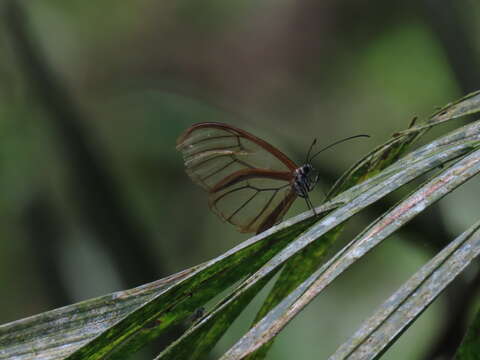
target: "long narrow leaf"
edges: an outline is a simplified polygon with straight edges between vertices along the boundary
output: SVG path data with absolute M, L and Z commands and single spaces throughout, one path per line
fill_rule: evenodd
M 191 268 L 168 277 L 134 289 L 114 293 L 65 307 L 0 326 L 0 359 L 62 359 L 114 324 L 126 315 L 138 308 L 157 294 L 162 292 L 194 272 L 196 268 Z
M 106 356 L 112 356 L 120 347 L 123 355 L 134 351 L 173 325 L 177 324 L 218 293 L 243 277 L 257 270 L 314 222 L 309 212 L 289 220 L 245 242 L 217 258 L 169 278 L 131 290 L 119 292 L 0 326 L 0 358 L 38 359 L 63 359 L 70 355 L 71 359 L 96 359 Z M 340 194 L 333 201 L 317 211 L 328 211 L 345 203 L 342 209 L 335 210 L 297 241 L 275 257 L 243 284 L 234 294 L 219 305 L 213 313 L 218 314 L 250 289 L 257 286 L 257 282 L 266 280 L 289 258 L 369 204 L 418 176 L 450 160 L 462 156 L 478 142 L 478 124 L 472 124 L 449 135 L 404 157 L 375 177 Z M 214 317 L 209 314 L 188 333 L 195 332 Z
M 292 291 L 310 276 L 324 262 L 329 250 L 341 233 L 346 224 L 345 223 L 338 226 L 312 243 L 303 250 L 288 260 L 265 301 L 256 316 L 252 324 L 252 327 L 261 319 Z M 358 162 L 337 181 L 329 192 L 329 196 L 333 196 L 375 175 L 398 159 L 405 152 L 409 145 L 417 139 L 424 131 L 418 131 L 395 137 L 373 151 Z M 269 349 L 273 344 L 273 340 L 263 346 L 254 353 L 247 357 L 248 360 L 261 360 L 265 358 Z
M 95 359 L 112 352 L 120 345 L 124 346 L 126 338 L 132 346 L 122 349 L 124 354 L 135 350 L 158 334 L 189 316 L 200 306 L 220 292 L 263 264 L 313 221 L 301 215 L 294 220 L 289 220 L 269 231 L 248 240 L 218 257 L 210 261 L 166 278 L 134 289 L 117 292 L 98 298 L 75 304 L 0 326 L 0 359 L 57 359 L 72 358 Z
M 352 264 L 397 229 L 417 214 L 476 174 L 480 171 L 480 150 L 476 150 L 425 185 L 378 220 L 332 259 L 303 283 L 244 336 L 226 353 L 222 359 L 241 359 L 252 353 L 275 336 L 285 327 L 287 323 L 321 291 Z M 278 255 L 274 259 L 287 250 L 293 243 Z M 344 208 L 334 211 L 336 213 Z M 367 197 L 373 194 L 366 194 Z
M 378 358 L 393 342 L 438 296 L 480 253 L 480 222 L 478 222 L 453 241 L 423 267 L 380 307 L 373 316 L 366 320 L 352 338 L 342 345 L 329 359 L 334 360 L 351 359 L 365 360 Z
M 365 207 L 413 179 L 438 166 L 465 153 L 474 147 L 479 140 L 479 123 L 474 123 L 414 152 L 385 170 L 373 178 L 337 196 L 333 201 L 344 202 L 343 206 L 334 210 L 323 218 L 315 225 L 304 233 L 294 242 L 290 244 L 255 273 L 242 283 L 236 291 L 194 326 L 177 341 L 158 357 L 158 359 L 174 359 L 176 352 L 189 347 L 192 354 L 194 351 L 194 347 L 210 336 L 209 330 L 214 322 L 220 317 L 222 312 L 226 311 L 248 292 L 250 287 L 255 286 L 256 282 L 268 276 L 287 260 L 317 239 L 343 222 Z M 407 161 L 408 166 L 402 162 Z M 457 141 L 463 139 L 461 143 Z
M 86 346 L 78 350 L 68 358 L 69 360 L 78 359 L 97 359 L 111 355 L 118 350 L 120 357 L 137 350 L 157 336 L 168 327 L 184 319 L 193 313 L 196 309 L 204 304 L 226 288 L 257 269 L 287 244 L 309 224 L 304 222 L 273 234 L 267 232 L 243 243 L 219 257 L 206 263 L 196 273 L 177 284 L 167 291 L 161 294 L 130 314 L 119 322 L 115 326 L 104 332 Z
M 438 123 L 465 116 L 474 114 L 480 112 L 480 91 L 476 91 L 469 94 L 458 100 L 447 105 L 439 110 L 428 119 L 427 123 Z

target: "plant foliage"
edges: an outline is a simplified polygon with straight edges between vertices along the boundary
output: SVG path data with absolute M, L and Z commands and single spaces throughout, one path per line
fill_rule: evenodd
M 317 208 L 318 217 L 314 217 L 310 211 L 287 220 L 263 233 L 249 239 L 217 258 L 157 281 L 134 289 L 113 293 L 0 326 L 0 359 L 88 359 L 123 358 L 141 348 L 164 332 L 187 319 L 210 300 L 227 289 L 232 289 L 223 299 L 192 324 L 184 333 L 155 359 L 199 359 L 207 356 L 220 338 L 251 300 L 276 273 L 281 272 L 250 329 L 223 355 L 222 359 L 260 359 L 265 357 L 275 337 L 293 318 L 334 280 L 360 258 L 417 215 L 474 176 L 480 171 L 480 121 L 472 122 L 408 153 L 410 146 L 432 127 L 459 117 L 476 113 L 480 110 L 480 93 L 476 92 L 447 106 L 425 120 L 412 123 L 409 128 L 396 134 L 361 160 L 340 178 L 329 193 L 327 202 Z M 453 241 L 422 268 L 379 308 L 346 343 L 341 346 L 330 359 L 373 359 L 379 357 L 428 306 L 449 283 L 455 279 L 478 254 L 480 236 L 478 222 Z M 420 176 L 428 177 L 427 181 L 373 222 L 327 262 L 326 254 L 348 220 L 368 206 Z M 476 337 L 471 334 L 465 339 L 462 349 L 475 345 Z M 467 349 L 457 353 L 457 359 L 469 359 Z

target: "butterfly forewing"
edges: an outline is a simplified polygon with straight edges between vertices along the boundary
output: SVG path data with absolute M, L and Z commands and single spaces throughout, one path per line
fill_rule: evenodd
M 191 126 L 177 141 L 177 149 L 183 153 L 187 173 L 193 181 L 201 186 L 210 193 L 209 202 L 211 209 L 224 220 L 236 225 L 241 232 L 257 232 L 262 231 L 279 221 L 296 197 L 291 188 L 292 172 L 298 166 L 285 155 L 266 142 L 244 131 L 225 124 L 215 123 L 202 123 Z

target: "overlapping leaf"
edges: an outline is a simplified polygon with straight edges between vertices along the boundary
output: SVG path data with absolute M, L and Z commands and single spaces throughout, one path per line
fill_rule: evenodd
M 455 159 L 461 159 L 445 172 L 450 171 L 478 154 L 473 152 L 468 158 L 462 158 L 477 147 L 480 140 L 480 125 L 474 122 L 399 159 L 405 147 L 429 127 L 462 115 L 477 112 L 479 108 L 479 95 L 473 94 L 449 106 L 425 122 L 398 134 L 359 162 L 336 185 L 331 193 L 331 201 L 317 210 L 325 215 L 313 227 L 309 228 L 317 219 L 310 218 L 311 212 L 297 216 L 243 243 L 217 258 L 162 280 L 131 290 L 119 292 L 0 326 L 0 358 L 36 359 L 97 359 L 114 355 L 121 348 L 122 357 L 136 350 L 173 325 L 179 323 L 220 292 L 246 276 L 237 289 L 197 322 L 176 342 L 160 355 L 160 359 L 178 358 L 183 353 L 200 357 L 206 354 L 248 302 L 271 277 L 288 261 L 313 248 L 311 244 L 317 244 L 320 256 L 331 240 L 324 235 L 337 231 L 339 225 L 367 206 L 419 176 Z M 312 265 L 277 294 L 282 295 L 293 290 L 282 302 L 279 295 L 266 309 L 274 308 L 227 354 L 226 359 L 240 349 L 243 357 L 262 346 L 274 335 L 289 321 L 284 312 L 290 309 L 289 304 L 317 291 L 315 273 L 304 282 L 305 276 L 321 263 L 312 261 Z M 441 197 L 446 188 L 443 181 L 432 193 L 432 199 Z M 364 254 L 364 247 L 359 251 L 349 252 L 352 259 Z M 451 181 L 461 181 L 462 173 L 451 173 Z M 470 164 L 471 171 L 476 171 L 476 164 Z M 345 256 L 344 251 L 332 260 Z M 262 335 L 260 340 L 250 335 Z M 419 204 L 414 210 L 423 210 Z M 361 184 L 349 187 L 363 180 Z
M 392 344 L 393 340 L 403 332 L 438 296 L 442 290 L 454 280 L 480 253 L 480 222 L 478 222 L 453 241 L 423 267 L 380 307 L 373 316 L 366 320 L 356 333 L 331 356 L 329 360 L 358 359 L 376 359 Z M 477 335 L 468 338 L 478 342 Z M 479 357 L 477 351 L 475 356 Z
M 376 174 L 398 159 L 412 143 L 424 134 L 431 127 L 460 116 L 474 113 L 478 111 L 480 98 L 477 93 L 468 95 L 464 98 L 441 109 L 422 124 L 416 124 L 416 117 L 406 131 L 396 134 L 384 144 L 375 149 L 358 162 L 337 181 L 327 196 L 331 197 Z M 333 231 L 326 234 L 289 260 L 255 319 L 253 325 L 262 318 L 275 306 L 303 281 L 315 271 L 324 260 L 328 249 L 336 240 L 344 225 L 340 225 Z M 247 357 L 251 360 L 259 360 L 264 358 L 273 342 L 269 342 L 256 352 Z
M 320 237 L 330 231 L 365 207 L 406 183 L 452 159 L 458 158 L 474 148 L 480 140 L 480 124 L 476 123 L 457 131 L 404 157 L 378 175 L 344 192 L 331 201 L 345 204 L 328 214 L 314 226 L 305 232 L 294 242 L 289 245 L 241 284 L 236 291 L 192 328 L 178 341 L 160 355 L 158 359 L 169 359 L 174 358 L 178 351 L 189 351 L 193 354 L 196 347 L 203 346 L 219 336 L 217 332 L 212 333 L 211 328 L 224 330 L 217 321 L 224 312 L 230 312 L 250 290 L 259 281 L 268 277 L 289 259 Z
M 480 150 L 476 150 L 466 157 L 423 186 L 375 222 L 327 263 L 310 277 L 268 314 L 233 346 L 222 359 L 241 359 L 253 352 L 273 337 L 306 305 L 344 271 L 356 261 L 416 215 L 467 180 L 480 172 Z
M 294 226 L 291 221 L 281 225 L 275 234 L 271 231 L 250 239 L 224 254 L 210 261 L 155 282 L 134 289 L 118 292 L 58 309 L 0 326 L 0 359 L 65 359 L 98 359 L 112 354 L 121 346 L 123 355 L 134 351 L 173 325 L 178 323 L 192 314 L 195 310 L 220 292 L 260 266 L 282 248 L 308 225 L 311 220 L 303 218 L 298 220 Z

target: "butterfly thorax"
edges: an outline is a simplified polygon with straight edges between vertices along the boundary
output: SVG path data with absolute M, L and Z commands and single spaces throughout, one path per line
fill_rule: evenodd
M 316 184 L 318 179 L 318 175 L 314 169 L 312 165 L 307 163 L 296 169 L 293 174 L 294 175 L 293 182 L 293 188 L 298 196 L 304 198 L 308 196 L 308 192 L 312 191 Z

